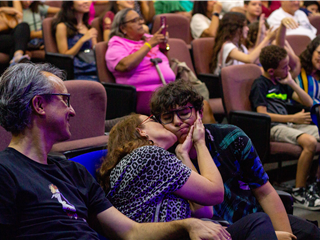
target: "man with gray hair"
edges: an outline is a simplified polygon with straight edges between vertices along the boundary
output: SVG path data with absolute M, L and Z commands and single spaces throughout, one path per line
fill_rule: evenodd
M 70 96 L 62 80 L 63 76 L 61 71 L 46 64 L 35 65 L 31 64 L 18 64 L 6 70 L 0 80 L 0 123 L 6 130 L 11 132 L 13 136 L 8 148 L 0 153 L 0 239 L 95 239 L 99 239 L 97 234 L 93 229 L 112 239 L 174 239 L 178 238 L 205 239 L 230 239 L 221 226 L 213 223 L 190 218 L 184 220 L 165 223 L 136 223 L 125 216 L 111 205 L 100 186 L 82 165 L 68 160 L 58 160 L 47 156 L 53 144 L 60 141 L 67 140 L 71 135 L 69 127 L 69 119 L 75 116 L 75 112 L 69 102 Z

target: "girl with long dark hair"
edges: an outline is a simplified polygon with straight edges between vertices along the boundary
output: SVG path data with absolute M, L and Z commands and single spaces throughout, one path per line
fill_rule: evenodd
M 72 55 L 75 56 L 74 61 L 74 68 L 75 78 L 77 79 L 98 81 L 96 73 L 96 64 L 94 60 L 94 56 L 92 50 L 93 46 L 97 43 L 97 31 L 95 28 L 91 28 L 88 22 L 89 16 L 89 12 L 91 1 L 64 1 L 61 10 L 59 13 L 57 19 L 53 23 L 53 32 L 55 35 L 59 53 Z

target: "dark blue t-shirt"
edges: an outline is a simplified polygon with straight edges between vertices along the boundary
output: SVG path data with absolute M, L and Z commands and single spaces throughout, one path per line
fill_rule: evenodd
M 48 165 L 41 164 L 34 161 L 12 148 L 8 148 L 0 153 L 0 225 L 14 226 L 16 238 L 19 239 L 99 239 L 96 232 L 90 227 L 87 221 L 90 215 L 96 215 L 112 206 L 105 196 L 105 194 L 100 186 L 86 169 L 81 165 L 72 161 L 66 160 L 57 160 L 52 158 L 48 158 Z

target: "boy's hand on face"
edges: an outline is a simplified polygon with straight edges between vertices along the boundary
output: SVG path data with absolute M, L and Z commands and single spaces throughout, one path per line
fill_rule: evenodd
M 202 121 L 199 111 L 197 113 L 197 118 L 194 123 L 193 125 L 194 127 L 193 137 L 193 141 L 195 145 L 204 143 L 205 145 L 205 129 L 203 124 Z
M 288 74 L 286 78 L 282 79 L 277 79 L 277 81 L 281 84 L 292 86 L 292 84 L 295 84 L 294 80 L 293 80 L 290 72 L 288 72 Z

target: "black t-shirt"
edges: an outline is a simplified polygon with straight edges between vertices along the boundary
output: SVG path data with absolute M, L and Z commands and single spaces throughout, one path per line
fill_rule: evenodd
M 86 169 L 81 165 L 72 161 L 66 160 L 59 160 L 48 158 L 48 165 L 38 163 L 30 159 L 12 148 L 8 148 L 0 153 L 0 223 L 2 227 L 6 225 L 14 226 L 16 239 L 99 239 L 96 232 L 87 224 L 89 214 L 96 215 L 112 206 L 105 196 L 104 192 L 100 186 Z
M 260 76 L 259 78 L 254 81 L 250 94 L 249 98 L 252 106 L 252 111 L 256 111 L 258 106 L 264 106 L 267 108 L 267 112 L 272 113 L 284 115 L 288 114 L 286 107 L 286 103 L 288 103 L 288 100 L 291 99 L 293 92 L 292 88 L 287 85 L 284 85 L 279 83 L 273 84 L 273 82 L 264 76 Z

